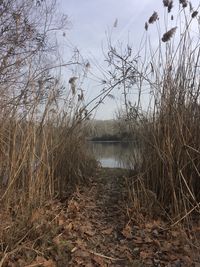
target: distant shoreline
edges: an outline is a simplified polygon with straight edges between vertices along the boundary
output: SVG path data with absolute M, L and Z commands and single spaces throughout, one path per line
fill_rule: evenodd
M 92 142 L 107 143 L 112 143 L 110 142 L 114 143 L 118 143 L 125 142 L 123 143 L 132 142 L 136 141 L 133 139 L 116 139 L 118 140 L 114 139 L 110 139 L 96 138 L 86 138 L 87 141 Z
M 126 143 L 131 141 L 132 142 L 134 141 L 132 140 L 120 140 L 116 141 L 112 140 L 97 140 L 99 141 L 95 140 L 86 140 L 90 142 L 103 143 L 122 143 L 122 142 Z

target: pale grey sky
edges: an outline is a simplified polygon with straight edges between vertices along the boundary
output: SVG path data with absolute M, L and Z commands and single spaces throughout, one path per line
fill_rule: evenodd
M 66 39 L 69 41 L 79 49 L 83 57 L 89 60 L 92 68 L 94 68 L 94 72 L 96 72 L 93 62 L 97 61 L 99 65 L 104 65 L 104 60 L 102 52 L 102 46 L 106 47 L 106 32 L 110 31 L 117 17 L 118 20 L 118 26 L 114 30 L 112 35 L 114 42 L 121 41 L 126 41 L 129 39 L 130 44 L 137 50 L 143 34 L 145 21 L 147 21 L 154 11 L 156 11 L 162 16 L 164 15 L 163 10 L 163 0 L 59 0 L 59 7 L 62 12 L 68 15 L 72 25 L 70 29 L 66 34 Z M 117 106 L 115 101 L 108 99 L 102 107 L 101 106 L 96 114 L 97 118 L 104 119 L 112 118 Z M 87 89 L 87 99 L 99 92 L 100 88 L 95 86 L 95 82 L 89 82 L 88 80 L 86 91 Z M 199 0 L 193 0 L 192 2 L 194 7 L 198 5 L 200 2 Z M 179 0 L 174 0 L 174 5 L 178 6 Z M 117 104 L 121 103 L 117 94 Z

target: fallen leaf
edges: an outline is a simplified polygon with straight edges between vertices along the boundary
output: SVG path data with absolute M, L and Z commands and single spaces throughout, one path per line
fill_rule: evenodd
M 104 230 L 103 229 L 102 233 L 108 235 L 109 235 L 113 232 L 113 228 L 108 228 Z
M 101 267 L 106 267 L 107 265 L 105 261 L 106 260 L 96 255 L 93 255 L 93 260 Z
M 46 260 L 44 257 L 38 256 L 36 258 L 36 262 L 39 264 L 43 264 Z
M 91 263 L 87 263 L 83 266 L 88 267 L 93 267 L 95 266 Z
M 148 237 L 145 237 L 144 242 L 145 243 L 152 243 L 153 241 L 150 237 L 146 236 Z
M 72 199 L 69 203 L 68 208 L 68 212 L 76 213 L 80 210 L 78 202 L 77 202 L 73 200 Z
M 73 225 L 71 221 L 69 224 L 65 225 L 65 229 L 69 231 L 71 231 L 73 229 Z
M 166 251 L 167 252 L 171 250 L 172 244 L 169 242 L 168 241 L 164 241 L 162 245 L 163 252 L 164 251 Z
M 53 242 L 57 245 L 60 245 L 61 243 L 62 238 L 61 240 L 62 234 L 59 234 L 59 235 L 53 238 Z
M 159 248 L 160 249 L 161 248 L 161 244 L 160 244 L 159 240 L 153 240 L 153 244 Z
M 130 228 L 130 224 L 129 226 L 128 223 L 122 231 L 123 236 L 127 238 L 128 239 L 129 239 L 133 238 L 131 226 Z
M 17 267 L 17 264 L 12 262 L 8 262 L 7 266 L 10 267 Z
M 90 253 L 88 251 L 79 249 L 74 252 L 75 256 L 75 257 L 84 258 L 90 258 Z
M 88 235 L 88 236 L 92 236 L 91 237 L 95 235 L 95 231 L 92 229 L 92 225 L 91 224 L 88 224 L 84 225 L 80 227 L 81 231 L 82 232 Z
M 134 239 L 134 243 L 137 244 L 143 244 L 144 242 L 141 237 L 136 237 L 138 238 Z
M 179 235 L 178 231 L 171 231 L 172 238 L 173 237 L 178 237 Z
M 29 265 L 25 265 L 25 267 L 34 267 L 32 266 L 36 267 L 41 266 L 45 266 L 43 264 L 47 261 L 44 257 L 40 256 L 37 256 L 35 260 L 30 264 Z M 50 267 L 49 265 L 48 267 Z
M 140 257 L 143 261 L 144 260 L 150 257 L 151 255 L 152 257 L 151 253 L 145 251 L 141 251 L 140 253 Z
M 83 232 L 89 236 L 91 236 L 91 237 L 95 235 L 95 231 L 94 231 L 90 229 L 87 229 Z
M 59 226 L 63 226 L 65 221 L 63 219 L 59 219 L 58 224 Z
M 30 223 L 33 223 L 39 220 L 43 214 L 43 211 L 38 209 L 38 210 L 33 211 L 30 221 L 32 222 Z
M 80 248 L 85 248 L 85 245 L 84 240 L 83 240 L 79 238 L 76 240 L 77 247 L 78 246 Z
M 184 256 L 183 255 L 182 260 L 184 260 L 185 264 L 186 262 L 188 266 L 192 266 L 193 261 L 191 260 L 189 256 Z
M 46 267 L 56 267 L 55 261 L 54 263 L 52 260 L 45 260 L 47 261 L 43 262 L 43 266 Z

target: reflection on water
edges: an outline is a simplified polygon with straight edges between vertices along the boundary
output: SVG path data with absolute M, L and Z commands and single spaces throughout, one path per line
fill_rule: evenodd
M 89 148 L 99 162 L 101 163 L 102 167 L 119 168 L 133 168 L 133 164 L 134 160 L 133 160 L 136 150 L 134 142 L 124 142 L 98 141 L 89 141 L 88 144 L 89 144 Z

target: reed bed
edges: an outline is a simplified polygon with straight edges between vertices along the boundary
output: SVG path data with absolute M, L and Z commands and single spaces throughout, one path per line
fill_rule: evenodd
M 0 39 L 1 52 L 0 67 L 0 107 L 1 111 L 0 118 L 0 199 L 1 211 L 0 216 L 3 222 L 0 228 L 0 251 L 8 251 L 27 235 L 32 226 L 30 219 L 35 210 L 54 199 L 66 200 L 78 184 L 82 182 L 86 183 L 90 174 L 94 169 L 96 163 L 89 155 L 86 149 L 83 123 L 87 116 L 83 96 L 79 96 L 77 88 L 78 78 L 70 74 L 78 67 L 84 74 L 85 64 L 71 59 L 64 64 L 59 55 L 59 49 L 56 36 L 64 32 L 68 27 L 69 23 L 66 16 L 58 15 L 56 7 L 56 1 L 20 1 L 4 1 L 0 3 L 1 11 L 0 25 L 2 32 Z M 63 82 L 63 69 L 67 72 L 67 81 Z M 42 17 L 39 22 L 37 16 Z
M 132 49 L 128 46 L 124 49 L 120 48 L 115 48 L 109 43 L 110 52 L 107 60 L 115 72 L 115 82 L 120 83 L 123 91 L 126 116 L 126 121 L 133 133 L 138 136 L 139 148 L 138 152 L 139 156 L 135 166 L 137 174 L 129 184 L 130 200 L 141 208 L 146 199 L 150 202 L 158 204 L 159 210 L 164 216 L 179 222 L 190 217 L 189 215 L 199 215 L 200 190 L 199 175 L 200 149 L 199 129 L 200 109 L 200 79 L 199 59 L 200 55 L 199 30 L 199 6 L 195 7 L 185 1 L 180 1 L 179 6 L 173 1 L 163 1 L 164 9 L 164 24 L 158 12 L 154 12 L 145 24 L 145 33 L 139 52 L 134 54 Z M 149 106 L 144 107 L 142 95 L 144 90 L 148 91 L 149 99 Z M 153 43 L 150 37 L 153 29 L 158 32 L 157 45 L 154 38 Z M 138 91 L 136 100 L 129 99 L 129 92 Z
M 200 147 L 199 138 L 199 120 L 200 116 L 199 101 L 199 64 L 200 46 L 199 41 L 195 39 L 197 32 L 191 37 L 191 32 L 198 23 L 194 15 L 194 9 L 186 10 L 186 5 L 180 7 L 180 13 L 177 17 L 181 22 L 178 29 L 178 25 L 166 31 L 162 36 L 158 51 L 150 60 L 152 78 L 146 76 L 151 85 L 151 93 L 153 97 L 153 101 L 147 114 L 147 119 L 141 123 L 142 127 L 141 134 L 145 140 L 141 152 L 143 156 L 141 166 L 143 180 L 146 187 L 155 193 L 158 200 L 166 212 L 174 216 L 180 218 L 195 211 L 199 213 L 199 204 L 200 198 L 199 191 L 200 187 L 199 178 L 199 151 Z M 168 14 L 173 10 L 169 1 L 167 10 Z M 184 23 L 181 21 L 185 19 Z

